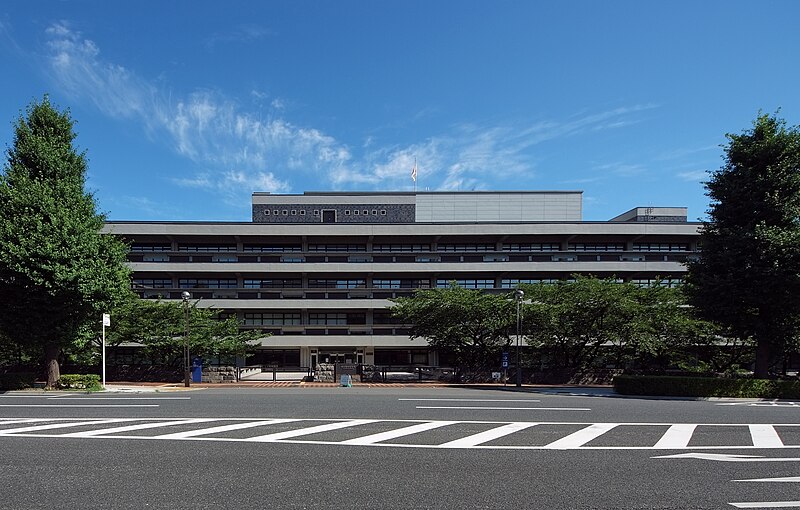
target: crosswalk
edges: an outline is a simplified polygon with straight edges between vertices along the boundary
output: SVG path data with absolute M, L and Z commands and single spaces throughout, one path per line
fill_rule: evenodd
M 414 448 L 541 450 L 673 450 L 762 449 L 800 448 L 800 424 L 708 424 L 668 423 L 614 423 L 434 420 L 279 418 L 205 418 L 0 418 L 0 440 L 11 437 L 55 438 L 220 441 L 259 443 L 287 443 Z

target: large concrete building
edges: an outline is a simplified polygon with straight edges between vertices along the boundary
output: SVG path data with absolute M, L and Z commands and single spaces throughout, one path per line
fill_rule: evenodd
M 237 316 L 245 328 L 257 328 L 270 334 L 247 364 L 271 364 L 283 367 L 312 367 L 321 362 L 345 362 L 384 365 L 439 365 L 447 362 L 421 340 L 409 340 L 408 326 L 393 319 L 389 310 L 392 298 L 411 295 L 415 289 L 445 287 L 453 281 L 466 288 L 506 293 L 520 284 L 568 279 L 574 274 L 589 274 L 647 285 L 661 277 L 666 284 L 678 284 L 685 272 L 684 262 L 696 253 L 699 223 L 688 222 L 686 207 L 638 207 L 605 222 L 582 222 L 582 193 L 578 191 L 531 191 L 527 192 L 328 192 L 278 195 L 254 192 L 252 200 L 252 222 L 108 222 L 105 231 L 124 237 L 131 245 L 129 259 L 133 274 L 133 288 L 142 298 L 180 299 L 181 292 L 186 290 L 204 306 L 212 306 Z

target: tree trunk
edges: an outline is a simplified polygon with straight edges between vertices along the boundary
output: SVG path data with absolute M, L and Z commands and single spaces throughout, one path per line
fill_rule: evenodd
M 769 370 L 771 358 L 771 344 L 767 338 L 758 338 L 757 342 L 754 374 L 754 378 L 765 379 L 769 377 Z
M 55 344 L 45 344 L 45 362 L 47 374 L 47 379 L 46 388 L 53 389 L 60 376 L 60 370 L 58 361 L 58 357 L 61 351 L 60 347 Z

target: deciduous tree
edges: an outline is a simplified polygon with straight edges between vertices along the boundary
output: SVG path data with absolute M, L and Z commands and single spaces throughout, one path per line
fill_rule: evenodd
M 509 335 L 515 322 L 514 305 L 508 296 L 489 294 L 476 290 L 463 289 L 454 284 L 447 288 L 422 290 L 409 297 L 397 298 L 392 310 L 395 317 L 408 324 L 413 324 L 410 333 L 411 338 L 422 338 L 427 340 L 430 346 L 440 351 L 452 353 L 455 357 L 458 364 L 469 370 L 484 370 L 498 363 L 501 347 L 509 344 Z
M 73 122 L 69 112 L 55 109 L 46 95 L 42 101 L 32 103 L 16 122 L 14 137 L 0 181 L 0 329 L 15 343 L 40 349 L 45 360 L 48 386 L 52 386 L 60 376 L 58 361 L 59 354 L 93 321 L 99 323 L 100 314 L 129 293 L 129 272 L 125 265 L 126 246 L 113 236 L 99 234 L 106 218 L 97 212 L 94 197 L 85 190 L 86 155 L 75 148 Z
M 269 335 L 253 330 L 241 330 L 239 323 L 235 316 L 225 317 L 218 310 L 199 307 L 197 301 L 186 304 L 179 301 L 158 301 L 135 299 L 126 303 L 113 314 L 113 326 L 108 332 L 108 342 L 113 346 L 125 342 L 141 344 L 145 354 L 153 359 L 166 361 L 177 365 L 181 365 L 185 339 L 184 334 L 187 328 L 186 315 L 188 310 L 188 341 L 191 355 L 203 358 L 229 358 L 233 356 L 242 356 L 253 350 L 253 343 L 258 339 Z
M 729 328 L 731 334 L 743 338 L 753 338 L 756 343 L 755 376 L 767 377 L 771 366 L 786 345 L 793 345 L 800 328 L 800 132 L 797 127 L 787 127 L 785 121 L 774 115 L 761 114 L 754 120 L 753 127 L 739 134 L 728 134 L 723 167 L 711 173 L 706 188 L 711 204 L 701 232 L 701 257 L 689 264 L 688 291 L 692 303 L 707 318 Z

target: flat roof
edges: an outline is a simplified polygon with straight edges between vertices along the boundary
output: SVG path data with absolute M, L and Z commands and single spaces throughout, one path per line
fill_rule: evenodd
M 500 191 L 493 191 L 484 190 L 480 191 L 306 191 L 302 193 L 282 193 L 260 192 L 253 192 L 252 196 L 360 196 L 374 196 L 397 195 L 407 196 L 439 194 L 457 194 L 461 195 L 480 194 L 582 194 L 583 190 L 537 190 L 533 191 L 529 190 L 519 191 L 510 190 Z

